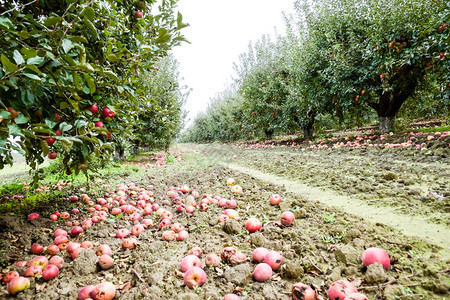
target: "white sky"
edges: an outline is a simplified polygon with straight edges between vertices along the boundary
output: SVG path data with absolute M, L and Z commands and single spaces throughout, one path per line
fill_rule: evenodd
M 247 52 L 249 41 L 255 41 L 265 34 L 273 35 L 276 27 L 278 33 L 285 33 L 285 27 L 282 15 L 283 11 L 291 14 L 294 0 L 229 0 L 225 1 L 213 0 L 179 0 L 178 9 L 183 16 L 183 21 L 189 23 L 189 27 L 183 29 L 182 32 L 191 43 L 176 47 L 173 51 L 174 55 L 179 62 L 179 69 L 181 77 L 185 79 L 181 83 L 189 86 L 192 90 L 185 106 L 188 112 L 189 125 L 199 112 L 204 111 L 210 99 L 217 93 L 224 90 L 226 83 L 231 83 L 231 77 L 235 75 L 233 68 L 233 62 L 238 62 L 239 54 Z

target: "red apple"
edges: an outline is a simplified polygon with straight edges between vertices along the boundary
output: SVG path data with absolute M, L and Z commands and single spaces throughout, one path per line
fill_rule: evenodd
M 33 277 L 39 274 L 40 275 L 41 275 L 43 270 L 40 266 L 35 265 L 27 268 L 24 274 L 27 277 Z
M 98 106 L 95 104 L 93 104 L 87 107 L 87 108 L 94 116 L 98 111 Z
M 103 122 L 99 121 L 95 123 L 95 127 L 103 128 L 104 127 Z
M 283 257 L 276 251 L 269 251 L 266 255 L 264 259 L 264 262 L 271 266 L 271 268 L 275 271 L 277 271 L 280 267 L 283 261 Z
M 273 194 L 271 195 L 269 200 L 271 205 L 277 205 L 281 203 L 282 201 L 282 199 L 280 195 L 278 194 Z
M 49 245 L 46 250 L 46 254 L 53 255 L 54 255 L 60 252 L 60 250 L 58 246 L 54 244 L 50 245 Z
M 265 281 L 271 278 L 272 276 L 272 267 L 265 263 L 259 263 L 255 268 L 253 272 L 253 278 L 258 281 L 261 282 Z
M 54 138 L 48 137 L 46 138 L 45 139 L 46 143 L 50 146 L 52 146 L 56 141 Z
M 90 285 L 83 287 L 78 293 L 78 295 L 77 299 L 80 300 L 84 300 L 91 299 L 90 296 L 90 294 L 95 287 L 94 285 Z
M 344 300 L 346 296 L 347 296 L 353 293 L 357 293 L 358 292 L 356 288 L 353 284 L 346 280 L 339 280 L 337 281 L 332 283 L 332 284 L 328 290 L 328 295 L 329 299 L 340 300 Z
M 54 236 L 55 238 L 59 236 L 68 236 L 68 235 L 67 231 L 66 231 L 62 229 L 57 229 L 56 231 L 55 229 Z
M 286 211 L 282 213 L 280 221 L 282 225 L 286 226 L 290 226 L 293 222 L 295 218 L 295 216 L 293 212 L 291 211 Z
M 47 281 L 51 280 L 55 278 L 59 275 L 59 269 L 56 265 L 52 264 L 49 264 L 42 272 L 42 278 Z
M 253 233 L 260 230 L 262 226 L 262 222 L 255 218 L 251 218 L 247 220 L 245 224 L 245 228 L 251 233 Z
M 49 159 L 53 159 L 52 160 L 57 158 L 57 153 L 55 152 L 51 152 L 50 153 L 49 152 L 47 156 Z
M 137 246 L 137 240 L 133 238 L 125 238 L 122 243 L 122 247 L 124 250 L 131 249 L 135 249 Z
M 60 129 L 56 129 L 55 131 L 55 135 L 60 136 L 62 135 L 62 130 Z
M 175 232 L 176 233 L 178 233 L 184 230 L 184 226 L 180 223 L 174 223 L 171 228 L 171 230 Z
M 131 230 L 131 234 L 137 237 L 138 236 L 143 232 L 145 231 L 145 230 L 144 226 L 140 224 L 137 224 L 133 226 Z
M 19 276 L 19 273 L 16 271 L 10 271 L 6 273 L 2 280 L 3 282 L 4 283 L 6 284 L 13 280 L 14 278 Z
M 206 274 L 202 268 L 198 267 L 194 266 L 194 267 L 189 268 L 186 272 L 184 276 L 184 282 L 187 287 L 192 288 L 196 287 L 197 286 L 202 286 L 206 281 Z
M 202 254 L 203 254 L 203 250 L 199 247 L 193 247 L 193 248 L 189 250 L 188 255 L 194 255 L 200 258 L 201 258 Z
M 180 232 L 179 232 L 176 239 L 178 240 L 176 241 L 182 241 L 188 238 L 189 237 L 189 233 L 187 231 L 183 230 Z
M 108 282 L 105 282 L 98 285 L 91 291 L 90 296 L 93 300 L 111 300 L 115 297 L 116 289 L 116 288 L 112 283 Z
M 136 11 L 135 16 L 137 18 L 142 18 L 143 17 L 143 13 L 140 11 Z
M 389 256 L 386 251 L 380 248 L 374 247 L 370 247 L 363 252 L 361 259 L 363 263 L 366 267 L 373 263 L 377 262 L 381 263 L 384 269 L 385 269 L 389 268 L 390 264 L 390 260 Z
M 64 236 L 60 235 L 62 236 L 57 236 L 54 240 L 54 244 L 56 245 L 65 244 L 69 241 L 68 240 L 67 236 Z
M 162 240 L 167 241 L 174 241 L 177 237 L 176 233 L 174 231 L 170 230 L 167 230 L 162 233 Z
M 254 250 L 252 254 L 253 260 L 260 263 L 260 262 L 264 262 L 265 257 L 269 252 L 270 251 L 266 248 L 260 247 Z
M 112 111 L 107 107 L 102 110 L 102 114 L 101 115 L 103 119 L 108 118 L 106 117 L 112 118 L 114 116 L 114 112 Z
M 187 256 L 183 258 L 180 265 L 180 269 L 182 272 L 186 272 L 189 268 L 194 267 L 202 267 L 202 263 L 200 259 L 197 256 L 193 255 L 187 255 Z
M 316 300 L 316 294 L 314 290 L 309 286 L 303 283 L 299 282 L 295 284 L 294 284 L 292 288 L 292 296 L 293 300 Z
M 240 297 L 235 294 L 228 294 L 224 296 L 223 300 L 240 300 Z
M 83 228 L 79 226 L 74 226 L 71 231 L 70 235 L 72 236 L 70 237 L 75 237 L 84 232 Z
M 30 249 L 31 253 L 39 255 L 40 254 L 44 252 L 44 247 L 38 244 L 33 244 Z
M 28 219 L 31 220 L 33 220 L 39 218 L 40 215 L 37 213 L 32 213 L 28 215 Z
M 99 257 L 99 259 L 98 263 L 101 268 L 101 269 L 105 270 L 110 268 L 113 267 L 114 263 L 114 261 L 112 257 L 108 255 L 104 254 Z
M 88 249 L 93 249 L 93 243 L 89 241 L 83 241 L 80 245 L 81 248 Z
M 122 228 L 117 231 L 116 236 L 117 238 L 121 238 L 122 239 L 128 237 L 130 235 L 130 231 L 129 230 L 125 228 Z
M 221 261 L 219 256 L 215 254 L 208 254 L 205 259 L 205 263 L 207 267 L 213 266 L 216 267 L 220 266 Z
M 49 264 L 51 264 L 57 266 L 59 270 L 60 269 L 63 268 L 64 264 L 64 259 L 61 257 L 56 255 L 50 258 L 52 259 L 49 260 Z
M 38 266 L 43 270 L 48 264 L 49 263 L 47 258 L 44 256 L 39 256 L 35 257 L 30 261 L 29 266 Z
M 9 282 L 7 286 L 8 292 L 12 295 L 16 295 L 16 294 L 29 288 L 30 287 L 30 283 L 29 279 L 21 276 L 17 276 Z
M 69 198 L 69 199 L 71 202 L 75 202 L 78 201 L 79 197 L 78 199 L 78 196 L 74 195 L 71 195 Z
M 110 245 L 104 244 L 100 244 L 102 245 L 99 245 L 96 251 L 96 255 L 99 256 L 103 255 L 104 254 L 112 256 L 112 249 L 108 246 Z
M 369 300 L 368 297 L 360 293 L 353 293 L 349 295 L 344 298 L 344 300 Z

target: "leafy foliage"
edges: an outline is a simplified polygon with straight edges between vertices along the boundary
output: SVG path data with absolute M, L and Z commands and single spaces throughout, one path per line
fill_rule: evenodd
M 110 0 L 93 1 L 77 0 L 5 1 L 1 0 L 0 25 L 3 34 L 0 38 L 1 56 L 0 83 L 0 168 L 12 162 L 11 151 L 16 150 L 24 154 L 31 168 L 36 168 L 48 153 L 53 152 L 64 158 L 64 163 L 69 173 L 73 169 L 76 175 L 82 170 L 87 176 L 87 159 L 91 154 L 106 160 L 113 150 L 110 131 L 129 121 L 128 112 L 120 109 L 125 106 L 132 107 L 141 102 L 139 88 L 139 74 L 153 67 L 154 62 L 167 55 L 169 50 L 185 40 L 179 31 L 186 26 L 180 13 L 175 14 L 176 0 L 162 1 L 158 7 L 158 14 L 150 13 L 155 9 L 156 1 L 150 0 L 136 2 L 127 0 L 114 1 Z M 99 111 L 93 113 L 86 108 L 97 104 Z M 20 137 L 14 143 L 8 137 Z M 112 113 L 103 113 L 104 108 L 109 109 Z M 142 11 L 143 17 L 136 12 Z M 48 138 L 56 139 L 52 143 Z

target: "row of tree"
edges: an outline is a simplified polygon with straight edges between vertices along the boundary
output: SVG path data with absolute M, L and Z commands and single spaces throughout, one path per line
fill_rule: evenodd
M 177 0 L 18 0 L 14 1 L 0 0 L 0 47 L 1 51 L 0 86 L 0 169 L 12 162 L 12 151 L 18 151 L 23 154 L 31 168 L 37 168 L 47 155 L 51 159 L 60 158 L 67 174 L 83 171 L 87 176 L 90 156 L 108 160 L 115 148 L 121 157 L 127 145 L 166 147 L 176 136 L 182 123 L 182 108 L 187 92 L 178 82 L 177 64 L 169 54 L 171 49 L 186 41 L 180 30 L 187 26 L 176 11 Z
M 315 122 L 319 120 L 328 119 L 349 124 L 364 124 L 376 118 L 379 123 L 379 131 L 385 133 L 395 131 L 395 120 L 402 107 L 423 117 L 426 111 L 448 115 L 449 108 L 450 66 L 449 59 L 449 29 L 446 23 L 450 18 L 450 5 L 448 1 L 440 0 L 425 1 L 417 0 L 354 0 L 318 1 L 298 0 L 295 4 L 295 14 L 286 16 L 286 34 L 277 36 L 273 42 L 267 35 L 249 46 L 248 52 L 242 54 L 235 66 L 237 77 L 233 85 L 213 99 L 207 111 L 196 119 L 184 136 L 184 140 L 200 142 L 263 136 L 270 139 L 274 133 L 282 134 L 302 129 L 305 137 L 312 137 Z

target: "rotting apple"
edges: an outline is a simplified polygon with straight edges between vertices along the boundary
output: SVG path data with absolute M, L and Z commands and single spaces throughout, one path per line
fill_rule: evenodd
M 177 241 L 182 241 L 188 238 L 189 237 L 189 233 L 185 230 L 182 230 L 182 231 L 178 233 L 177 238 L 176 236 Z
M 7 272 L 4 276 L 2 280 L 5 284 L 9 283 L 13 279 L 16 277 L 20 276 L 18 272 L 14 270 Z
M 105 254 L 99 257 L 98 263 L 101 269 L 105 270 L 110 268 L 113 267 L 114 263 L 114 259 L 110 256 Z
M 105 244 L 102 244 L 97 247 L 96 254 L 98 256 L 100 256 L 104 254 L 112 256 L 113 253 L 112 250 L 109 245 Z
M 62 269 L 64 265 L 64 259 L 61 257 L 57 255 L 55 255 L 50 258 L 49 263 L 50 264 L 54 265 L 58 267 L 58 269 Z
M 277 205 L 281 203 L 282 201 L 281 195 L 277 194 L 273 194 L 271 195 L 269 200 L 271 205 Z
M 219 256 L 217 254 L 211 253 L 212 254 L 208 254 L 205 259 L 205 263 L 207 267 L 212 267 L 210 266 L 216 267 L 220 266 L 221 260 Z
M 70 237 L 75 237 L 84 232 L 83 228 L 79 226 L 74 226 L 71 231 L 70 235 L 72 236 Z
M 33 277 L 37 275 L 41 275 L 43 270 L 43 269 L 39 266 L 34 265 L 27 268 L 24 274 L 27 277 Z
M 95 287 L 94 285 L 89 285 L 84 287 L 78 292 L 78 296 L 77 299 L 80 300 L 85 300 L 90 299 L 90 294 Z
M 253 251 L 252 256 L 253 260 L 260 263 L 260 262 L 264 262 L 265 257 L 270 251 L 266 248 L 262 247 L 258 247 L 260 248 L 257 248 Z
M 137 247 L 138 243 L 136 239 L 132 238 L 125 238 L 122 243 L 122 248 L 125 250 L 130 249 L 135 249 Z
M 28 215 L 28 219 L 31 220 L 33 220 L 39 218 L 40 215 L 37 213 L 32 213 Z
M 42 270 L 47 266 L 49 262 L 47 258 L 44 256 L 36 256 L 38 257 L 34 257 L 29 263 L 29 266 L 39 266 Z
M 358 292 L 356 288 L 353 284 L 346 280 L 339 280 L 332 283 L 328 290 L 328 295 L 329 299 L 338 300 L 344 300 L 346 296 Z
M 60 250 L 58 246 L 54 244 L 50 245 L 49 245 L 46 250 L 46 254 L 50 255 L 54 255 L 60 252 Z
M 115 285 L 109 282 L 105 282 L 100 284 L 99 284 L 91 291 L 90 296 L 93 300 L 112 300 L 115 296 L 116 292 L 116 288 Z
M 118 231 L 116 233 L 116 237 L 122 239 L 128 237 L 130 235 L 130 231 L 129 230 L 125 228 L 120 228 L 122 229 L 118 229 Z
M 316 293 L 314 289 L 313 289 L 309 286 L 301 282 L 297 282 L 299 283 L 294 284 L 292 288 L 292 296 L 293 300 L 316 300 Z
M 44 252 L 44 247 L 41 245 L 37 244 L 33 244 L 31 247 L 30 251 L 31 253 L 39 255 L 40 254 Z
M 202 254 L 203 254 L 203 250 L 199 247 L 197 246 L 192 248 L 191 248 L 188 253 L 188 255 L 194 255 L 200 258 L 201 258 Z
M 167 241 L 173 241 L 177 238 L 177 234 L 173 231 L 171 230 L 167 230 L 162 233 L 162 240 Z
M 291 211 L 286 211 L 282 213 L 280 220 L 281 224 L 285 226 L 291 226 L 294 220 L 295 220 L 295 216 L 293 212 Z
M 368 297 L 363 294 L 359 293 L 353 293 L 349 295 L 344 298 L 344 300 L 369 300 Z

